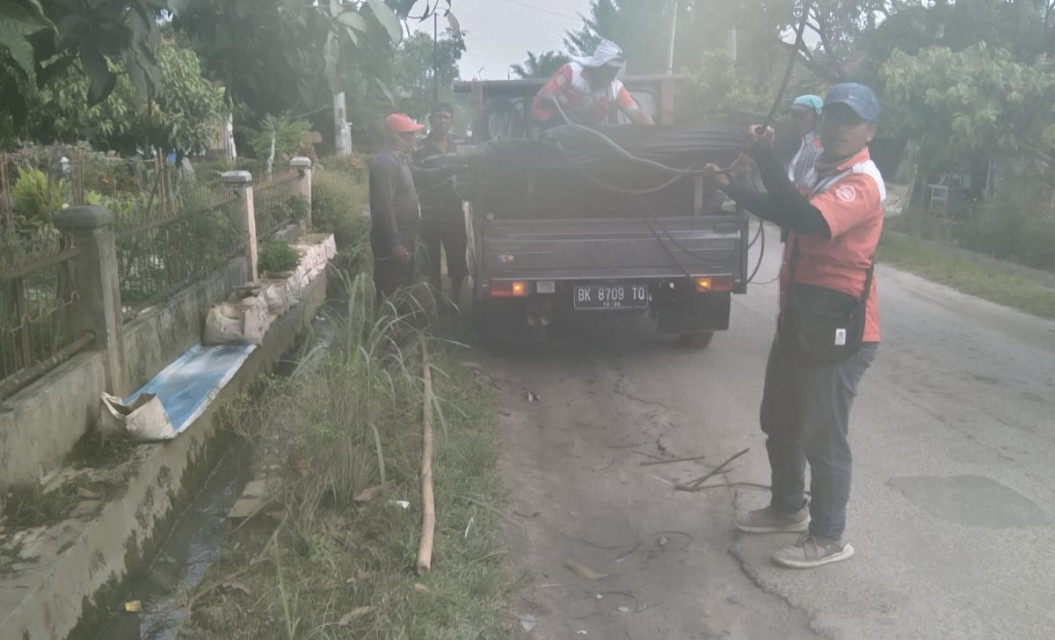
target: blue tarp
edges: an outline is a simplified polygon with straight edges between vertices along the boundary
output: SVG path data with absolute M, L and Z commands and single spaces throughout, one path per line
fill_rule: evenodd
M 141 393 L 152 393 L 157 395 L 174 428 L 173 438 L 183 431 L 198 418 L 239 369 L 251 353 L 256 349 L 256 345 L 239 344 L 207 346 L 198 344 L 186 352 L 123 402 L 128 404 Z

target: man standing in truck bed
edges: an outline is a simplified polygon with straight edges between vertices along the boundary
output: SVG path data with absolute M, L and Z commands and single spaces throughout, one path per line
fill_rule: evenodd
M 537 121 L 546 125 L 564 124 L 556 105 L 575 123 L 589 125 L 604 124 L 614 106 L 622 110 L 634 125 L 654 125 L 652 118 L 643 111 L 620 80 L 625 71 L 625 57 L 620 47 L 611 41 L 602 40 L 591 57 L 574 59 L 556 72 L 537 94 L 532 105 L 532 114 Z

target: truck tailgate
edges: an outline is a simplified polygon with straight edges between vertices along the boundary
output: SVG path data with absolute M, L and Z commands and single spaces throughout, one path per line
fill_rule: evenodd
M 492 278 L 519 278 L 565 280 L 647 278 L 675 278 L 690 275 L 733 275 L 738 289 L 742 289 L 747 273 L 747 218 L 731 213 L 726 215 L 668 218 L 487 221 L 483 226 L 479 258 L 483 273 Z

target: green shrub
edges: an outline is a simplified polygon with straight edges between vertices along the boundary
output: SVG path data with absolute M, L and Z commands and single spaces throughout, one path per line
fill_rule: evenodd
M 1021 239 L 1020 258 L 1026 264 L 1033 267 L 1043 269 L 1055 269 L 1055 210 L 1049 209 L 1029 217 L 1024 226 L 1024 233 Z
M 1026 218 L 1022 210 L 1012 203 L 996 197 L 991 202 L 975 211 L 962 223 L 956 229 L 956 240 L 965 248 L 1001 259 L 1014 259 L 1019 252 L 1019 242 L 1023 235 Z
M 370 159 L 358 152 L 354 152 L 346 156 L 330 156 L 320 159 L 319 164 L 327 170 L 337 172 L 352 178 L 356 181 L 360 183 L 364 181 L 368 174 L 367 170 Z
M 884 224 L 886 229 L 902 233 L 914 238 L 953 244 L 954 240 L 953 235 L 955 221 L 947 217 L 929 214 L 925 209 L 917 207 L 909 207 L 899 216 L 888 218 Z
M 275 238 L 268 238 L 259 244 L 258 260 L 259 270 L 270 273 L 280 273 L 294 270 L 299 263 L 299 253 L 287 243 Z
M 297 195 L 271 201 L 267 206 L 262 206 L 256 210 L 258 233 L 269 231 L 282 222 L 290 220 L 301 220 L 307 215 L 307 201 L 302 197 Z
M 219 181 L 223 173 L 238 169 L 235 162 L 224 157 L 205 160 L 193 161 L 192 164 L 196 179 L 199 180 L 203 179 Z
M 334 234 L 339 254 L 335 266 L 350 273 L 355 273 L 365 268 L 369 261 L 366 257 L 368 253 L 369 218 L 366 214 L 368 206 L 368 185 L 356 183 L 353 178 L 335 171 L 321 171 L 313 174 L 312 195 L 312 226 L 315 231 Z
M 985 205 L 977 208 L 957 230 L 957 240 L 966 248 L 999 258 L 1016 261 L 1029 266 L 1042 269 L 1055 267 L 1055 211 L 1051 204 L 1049 187 L 1017 176 L 1009 179 Z
M 311 123 L 305 119 L 293 119 L 284 114 L 280 116 L 267 116 L 259 123 L 258 127 L 249 140 L 250 149 L 257 158 L 266 159 L 271 152 L 272 131 L 275 136 L 275 160 L 278 164 L 283 156 L 295 153 L 304 144 L 310 142 Z
M 20 227 L 24 229 L 40 229 L 51 224 L 54 214 L 61 209 L 66 202 L 67 186 L 64 180 L 51 178 L 41 170 L 35 168 L 25 169 L 17 167 L 18 176 L 11 190 L 13 209 Z

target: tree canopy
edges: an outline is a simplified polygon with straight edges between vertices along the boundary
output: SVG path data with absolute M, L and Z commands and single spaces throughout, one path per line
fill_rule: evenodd
M 440 101 L 451 101 L 453 97 L 453 83 L 459 77 L 458 63 L 465 49 L 465 43 L 460 32 L 450 30 L 434 44 L 432 34 L 416 32 L 402 43 L 396 50 L 391 72 L 391 83 L 398 92 L 398 105 L 400 110 L 416 118 L 426 116 L 436 99 L 434 93 L 438 88 Z
M 1010 156 L 1025 156 L 1048 166 L 1037 173 L 1049 173 L 1055 166 L 1052 151 L 1055 147 L 1055 57 L 1043 55 L 1030 64 L 1017 61 L 1009 50 L 991 47 L 980 42 L 958 52 L 945 47 L 928 48 L 913 56 L 896 50 L 882 70 L 887 99 L 893 110 L 887 121 L 893 130 L 920 141 L 923 161 L 932 168 L 957 163 L 976 154 L 986 158 L 997 151 Z
M 181 38 L 197 51 L 209 77 L 223 83 L 233 103 L 256 119 L 284 112 L 303 113 L 330 103 L 333 92 L 347 88 L 344 73 L 350 65 L 356 65 L 360 49 L 397 43 L 403 38 L 403 27 L 394 11 L 379 0 L 367 0 L 361 3 L 336 0 L 310 4 L 301 0 L 184 0 L 174 19 L 174 26 Z
M 365 135 L 384 112 L 398 108 L 420 118 L 428 111 L 437 82 L 446 100 L 466 44 L 455 20 L 436 46 L 438 64 L 434 69 L 432 38 L 409 28 L 414 22 L 450 11 L 449 0 L 4 0 L 0 2 L 0 137 L 26 136 L 40 141 L 83 139 L 107 148 L 128 149 L 145 144 L 190 150 L 202 140 L 202 120 L 232 108 L 238 121 L 254 126 L 268 117 L 310 115 L 320 131 L 331 125 L 332 94 L 344 90 L 355 131 Z M 519 77 L 550 76 L 570 55 L 590 53 L 601 37 L 614 40 L 626 50 L 631 74 L 665 72 L 674 35 L 674 69 L 687 78 L 686 101 L 691 114 L 759 113 L 768 110 L 788 59 L 795 54 L 799 63 L 788 92 L 822 92 L 833 82 L 852 79 L 875 84 L 886 105 L 883 127 L 886 134 L 920 139 L 924 158 L 946 163 L 963 154 L 1025 153 L 1039 162 L 1052 157 L 1052 60 L 1055 56 L 1055 0 L 597 0 L 593 0 L 581 27 L 566 34 L 566 51 L 528 52 L 527 59 L 509 67 Z M 808 45 L 792 51 L 788 34 L 806 10 Z M 222 86 L 228 106 L 218 101 Z
M 0 124 L 13 131 L 20 130 L 30 112 L 27 97 L 34 87 L 41 88 L 67 77 L 67 71 L 72 67 L 89 80 L 85 106 L 91 107 L 104 101 L 116 89 L 119 73 L 125 75 L 141 97 L 149 95 L 160 83 L 160 70 L 155 52 L 160 42 L 158 21 L 166 7 L 166 0 L 98 0 L 91 2 L 72 0 L 3 0 L 0 4 L 0 117 L 8 122 Z
M 155 147 L 182 153 L 196 151 L 206 146 L 216 125 L 227 112 L 222 90 L 203 77 L 198 59 L 194 52 L 166 40 L 157 49 L 160 77 L 153 99 L 142 98 L 119 63 L 109 62 L 110 70 L 117 79 L 114 90 L 101 103 L 88 107 L 91 80 L 71 66 L 60 82 L 49 83 L 43 88 L 30 90 L 26 97 L 30 110 L 27 120 L 27 130 L 31 138 L 41 142 L 88 142 L 94 147 L 130 153 Z
M 533 52 L 527 52 L 527 59 L 522 63 L 515 64 L 510 67 L 513 74 L 520 78 L 549 78 L 564 65 L 568 63 L 570 59 L 568 55 L 555 51 L 548 51 L 538 55 Z

